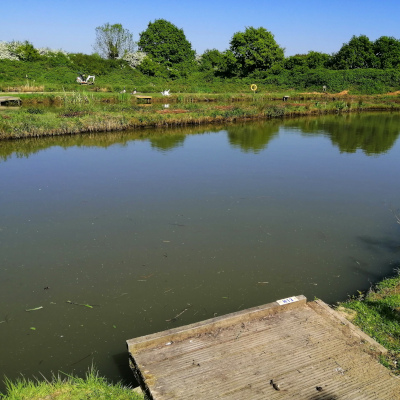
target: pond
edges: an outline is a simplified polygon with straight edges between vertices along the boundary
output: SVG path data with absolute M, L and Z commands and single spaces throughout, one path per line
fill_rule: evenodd
M 300 294 L 334 303 L 369 287 L 384 276 L 393 274 L 400 261 L 400 228 L 394 216 L 400 208 L 399 174 L 400 164 L 400 114 L 379 114 L 341 115 L 168 130 L 153 130 L 1 142 L 0 152 L 0 372 L 8 377 L 51 375 L 51 371 L 83 374 L 93 362 L 102 374 L 113 380 L 132 381 L 124 340 Z

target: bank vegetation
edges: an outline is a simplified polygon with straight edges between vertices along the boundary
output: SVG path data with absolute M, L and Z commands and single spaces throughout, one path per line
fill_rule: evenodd
M 380 356 L 380 362 L 397 375 L 400 375 L 400 270 L 398 270 L 395 276 L 385 279 L 374 286 L 366 293 L 360 292 L 347 301 L 339 305 L 338 311 L 343 313 L 347 319 L 351 321 L 388 350 L 388 354 Z
M 165 98 L 161 94 L 153 96 L 151 104 L 141 104 L 137 97 L 128 93 L 109 94 L 81 91 L 49 94 L 21 94 L 23 107 L 4 107 L 0 113 L 0 139 L 11 139 L 72 134 L 129 130 L 147 127 L 171 127 L 251 120 L 337 113 L 345 113 L 377 110 L 400 111 L 400 97 L 398 93 L 372 96 L 362 95 L 352 95 L 345 91 L 338 94 L 282 92 L 248 94 L 244 93 L 210 94 L 175 94 Z
M 96 369 L 92 367 L 87 373 L 84 379 L 74 376 L 60 373 L 53 376 L 51 380 L 43 379 L 38 380 L 22 378 L 15 381 L 5 380 L 6 392 L 0 395 L 0 400 L 85 400 L 89 399 L 104 400 L 143 400 L 144 397 L 140 390 L 134 390 L 119 383 L 115 384 L 109 383 L 105 378 L 101 377 Z
M 243 31 L 234 33 L 226 50 L 209 49 L 197 55 L 182 29 L 161 18 L 149 23 L 136 42 L 129 30 L 119 24 L 105 24 L 96 28 L 96 54 L 75 53 L 36 47 L 30 42 L 0 42 L 0 91 L 5 95 L 17 94 L 22 100 L 23 107 L 19 110 L 0 111 L 0 138 L 5 139 L 104 131 L 115 131 L 145 127 L 180 126 L 241 120 L 348 112 L 379 109 L 395 111 L 399 110 L 400 70 L 400 39 L 383 36 L 372 42 L 366 35 L 354 36 L 335 53 L 329 54 L 313 51 L 288 57 L 271 32 L 263 27 L 248 27 Z M 137 95 L 152 96 L 151 106 L 138 105 Z M 53 109 L 46 109 L 43 105 L 53 105 Z M 167 90 L 170 97 L 160 95 Z M 396 93 L 388 97 L 384 93 Z

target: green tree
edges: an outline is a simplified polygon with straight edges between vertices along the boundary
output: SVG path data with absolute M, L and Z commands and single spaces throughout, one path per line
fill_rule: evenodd
M 303 70 L 307 68 L 311 69 L 324 68 L 327 64 L 330 58 L 328 54 L 316 52 L 311 50 L 308 54 L 299 54 L 285 58 L 284 63 L 284 68 L 288 70 L 303 69 Z
M 41 54 L 41 58 L 46 61 L 49 65 L 54 66 L 67 66 L 71 65 L 71 61 L 70 60 L 69 55 L 61 51 L 47 51 L 43 54 Z
M 285 58 L 284 63 L 284 67 L 285 69 L 290 70 L 301 68 L 308 67 L 307 56 L 306 54 L 296 54 L 296 55 Z
M 396 39 L 393 37 L 382 36 L 374 42 L 374 52 L 378 60 L 378 67 L 382 69 L 394 68 L 400 65 L 400 40 Z
M 162 65 L 154 61 L 151 57 L 147 56 L 146 56 L 138 66 L 137 69 L 145 75 L 151 76 L 155 76 L 164 78 L 168 78 L 168 71 L 165 66 Z
M 107 23 L 96 28 L 96 38 L 94 48 L 99 54 L 105 58 L 112 59 L 116 59 L 124 56 L 125 53 L 134 51 L 136 45 L 133 39 L 133 35 L 120 24 L 112 24 Z
M 211 71 L 215 76 L 224 77 L 230 77 L 235 75 L 237 70 L 237 66 L 236 59 L 232 52 L 228 50 L 221 52 L 215 49 L 210 50 L 206 50 L 200 58 L 199 63 L 199 67 L 200 71 Z
M 32 62 L 33 61 L 38 61 L 41 57 L 38 50 L 34 48 L 33 44 L 27 41 L 25 41 L 25 42 L 17 47 L 15 51 L 19 60 L 24 61 Z
M 170 69 L 170 75 L 174 75 L 178 71 L 184 75 L 194 68 L 195 64 L 195 51 L 192 49 L 191 44 L 186 38 L 183 30 L 178 28 L 173 24 L 163 19 L 159 19 L 149 23 L 147 29 L 139 34 L 139 40 L 138 42 L 139 50 L 144 52 L 155 62 Z
M 374 45 L 367 36 L 363 35 L 357 37 L 353 36 L 349 42 L 344 44 L 339 51 L 332 57 L 331 64 L 334 69 L 345 69 L 368 68 L 376 68 L 378 64 L 378 60 L 374 52 Z
M 117 60 L 111 59 L 104 59 L 99 55 L 95 53 L 90 55 L 80 53 L 76 53 L 69 56 L 76 73 L 83 73 L 89 75 L 103 76 L 111 73 L 115 70 L 119 70 L 127 64 L 124 60 L 118 59 Z
M 200 56 L 199 61 L 199 67 L 200 71 L 206 71 L 211 70 L 218 71 L 223 63 L 223 57 L 224 57 L 223 53 L 216 49 L 212 49 L 210 50 L 208 49 Z
M 235 57 L 239 68 L 239 74 L 245 77 L 256 70 L 268 70 L 276 63 L 282 61 L 284 58 L 284 49 L 277 44 L 272 33 L 261 27 L 257 29 L 253 27 L 247 27 L 245 32 L 238 32 L 234 34 L 230 42 L 230 49 Z
M 328 64 L 330 60 L 331 56 L 329 54 L 312 51 L 309 51 L 307 55 L 307 62 L 308 68 L 313 69 L 321 68 L 325 68 Z

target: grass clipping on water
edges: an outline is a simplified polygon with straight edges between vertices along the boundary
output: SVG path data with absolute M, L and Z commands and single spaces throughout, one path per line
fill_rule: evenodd
M 381 356 L 381 363 L 390 369 L 397 375 L 400 375 L 400 270 L 397 270 L 397 275 L 391 278 L 388 278 L 377 284 L 375 288 L 364 294 L 360 292 L 359 296 L 352 298 L 346 302 L 340 304 L 338 311 L 342 311 L 346 313 L 347 318 L 388 350 L 387 355 Z
M 74 376 L 66 375 L 63 377 L 59 375 L 53 377 L 52 381 L 34 381 L 23 378 L 13 382 L 7 379 L 5 381 L 7 390 L 5 395 L 0 394 L 0 399 L 5 400 L 85 400 L 89 399 L 104 400 L 144 400 L 143 396 L 134 392 L 132 388 L 126 387 L 120 384 L 111 384 L 107 382 L 105 378 L 101 377 L 95 369 L 91 368 L 87 373 L 85 378 L 79 378 Z

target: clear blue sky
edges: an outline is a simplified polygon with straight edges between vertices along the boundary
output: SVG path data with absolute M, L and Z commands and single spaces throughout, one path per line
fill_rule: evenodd
M 244 31 L 247 26 L 263 27 L 273 33 L 278 44 L 285 48 L 285 55 L 288 56 L 313 50 L 330 54 L 339 50 L 343 43 L 348 42 L 353 35 L 366 34 L 372 41 L 383 35 L 400 39 L 400 0 L 271 0 L 164 0 L 113 0 L 109 1 L 97 0 L 2 0 L 0 11 L 0 41 L 27 40 L 33 43 L 35 47 L 47 47 L 73 52 L 92 53 L 95 39 L 95 28 L 106 23 L 120 23 L 134 35 L 134 40 L 139 40 L 139 33 L 146 29 L 148 23 L 161 18 L 166 19 L 183 30 L 193 49 L 200 55 L 204 50 L 215 48 L 222 51 L 229 47 L 229 42 L 235 32 Z

